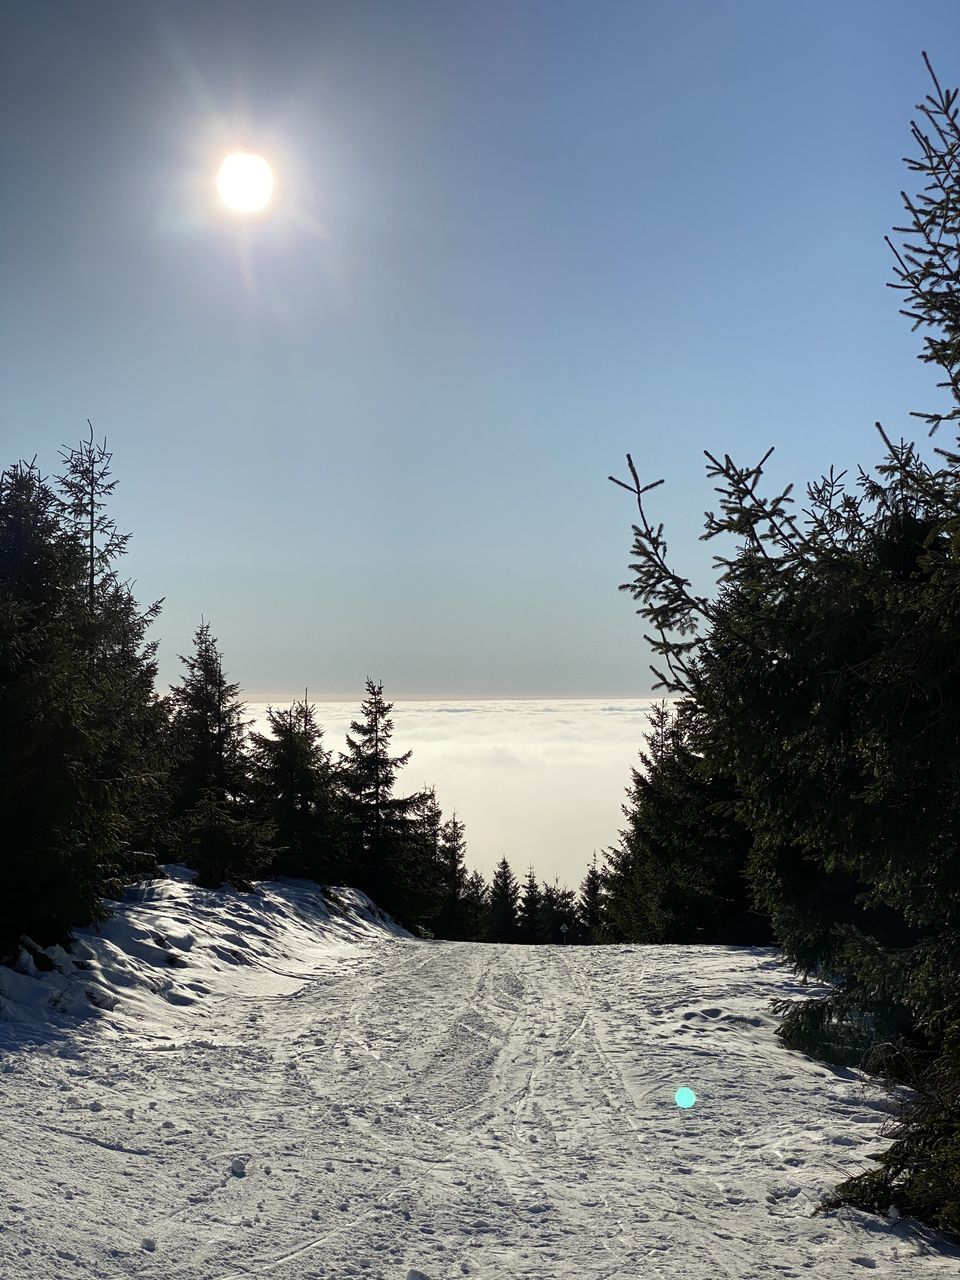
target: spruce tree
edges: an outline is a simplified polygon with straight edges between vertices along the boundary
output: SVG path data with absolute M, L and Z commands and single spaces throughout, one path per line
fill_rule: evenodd
M 508 943 L 516 942 L 518 935 L 517 913 L 519 894 L 519 886 L 506 857 L 503 857 L 497 865 L 488 895 L 484 939 L 489 942 Z
M 707 514 L 706 538 L 724 534 L 740 540 L 732 555 L 715 557 L 722 576 L 715 600 L 695 596 L 668 563 L 661 529 L 648 520 L 643 498 L 656 485 L 643 485 L 628 457 L 637 509 L 630 590 L 656 635 L 648 638 L 667 669 L 656 673 L 661 686 L 692 704 L 710 754 L 735 781 L 730 809 L 753 838 L 747 870 L 757 904 L 768 914 L 786 956 L 799 970 L 834 984 L 828 998 L 785 1005 L 781 1033 L 790 1045 L 892 1074 L 914 1086 L 914 1097 L 877 1169 L 848 1181 L 838 1191 L 846 1202 L 883 1212 L 891 1204 L 934 1225 L 960 1231 L 960 798 L 960 631 L 956 588 L 960 546 L 960 453 L 937 449 L 946 464 L 933 471 L 909 443 L 894 444 L 878 423 L 888 453 L 874 476 L 860 470 L 861 497 L 848 492 L 833 471 L 808 486 L 805 528 L 791 512 L 790 487 L 768 498 L 759 491 L 766 458 L 746 469 L 708 454 L 709 474 L 717 479 L 722 515 Z M 933 76 L 934 91 L 919 109 L 925 121 L 912 127 L 920 155 L 910 165 L 928 183 L 919 197 L 906 197 L 909 239 L 897 252 L 897 281 L 914 324 L 932 329 L 922 357 L 942 369 L 953 404 L 947 413 L 922 413 L 932 429 L 960 417 L 960 133 L 956 90 L 943 91 Z
M 489 900 L 489 889 L 484 878 L 480 872 L 474 871 L 467 874 L 462 900 L 464 921 L 463 940 L 480 941 L 484 938 Z
M 89 444 L 65 454 L 66 470 L 55 490 L 32 464 L 16 464 L 0 476 L 0 819 L 6 851 L 0 869 L 0 953 L 9 955 L 24 933 L 40 943 L 65 940 L 70 927 L 100 917 L 102 896 L 119 892 L 123 880 L 138 870 L 133 851 L 146 829 L 160 761 L 150 753 L 161 724 L 153 692 L 155 645 L 145 643 L 145 633 L 160 605 L 140 611 L 128 585 L 119 581 L 113 564 L 128 543 L 105 513 L 105 503 L 116 484 L 109 479 L 110 454 Z
M 477 924 L 470 893 L 470 877 L 466 865 L 466 848 L 465 825 L 455 812 L 443 825 L 440 834 L 440 856 L 441 864 L 440 897 L 437 934 L 444 938 L 461 941 L 475 939 L 477 935 Z
M 524 881 L 520 897 L 518 911 L 518 941 L 530 945 L 541 942 L 540 931 L 542 900 L 542 892 L 536 877 L 532 862 Z
M 664 701 L 652 707 L 649 714 L 650 726 L 646 739 L 647 751 L 639 750 L 640 768 L 631 767 L 626 803 L 620 808 L 628 824 L 620 833 L 620 844 L 607 851 L 605 873 L 608 902 L 608 927 L 612 940 L 619 942 L 657 943 L 667 941 L 671 921 L 667 918 L 664 898 L 667 857 L 665 852 L 646 830 L 652 792 L 663 763 L 669 756 L 672 745 L 671 714 L 668 704 Z
M 222 657 L 209 623 L 201 622 L 194 634 L 194 653 L 180 657 L 186 669 L 179 684 L 170 690 L 172 757 L 170 776 L 172 809 L 182 853 L 198 871 L 198 884 L 214 888 L 227 881 L 244 889 L 269 866 L 271 828 L 255 816 L 250 803 L 249 763 L 246 748 L 245 707 L 239 696 L 239 687 L 224 676 Z
M 274 875 L 301 877 L 324 883 L 340 883 L 342 869 L 337 814 L 336 778 L 330 752 L 323 747 L 323 732 L 317 722 L 315 709 L 306 696 L 285 709 L 267 707 L 268 734 L 250 733 L 248 741 L 250 792 L 256 814 L 273 828 L 271 871 Z
M 247 774 L 245 706 L 239 696 L 239 685 L 228 680 L 223 671 L 222 656 L 209 623 L 202 621 L 194 632 L 194 653 L 179 656 L 186 669 L 179 683 L 171 688 L 169 697 L 174 743 L 174 759 L 171 775 L 174 813 L 179 816 L 191 810 L 197 803 L 202 793 L 211 788 L 225 801 L 238 801 L 246 792 Z
M 577 905 L 577 941 L 590 946 L 603 941 L 605 920 L 603 875 L 599 866 L 595 852 L 581 884 L 579 899 Z
M 577 908 L 575 895 L 567 886 L 561 886 L 556 878 L 552 885 L 544 882 L 541 888 L 541 897 L 538 921 L 538 939 L 541 943 L 555 945 L 573 942 L 577 919 Z
M 384 700 L 382 683 L 368 678 L 360 718 L 351 723 L 339 769 L 344 848 L 349 880 L 370 895 L 382 909 L 405 921 L 420 917 L 422 904 L 416 877 L 422 847 L 419 843 L 416 818 L 420 795 L 398 796 L 393 793 L 399 771 L 410 761 L 411 751 L 393 757 L 390 752 L 394 724 L 390 714 L 394 706 Z
M 443 915 L 444 901 L 445 869 L 443 846 L 443 815 L 433 787 L 425 786 L 418 796 L 414 807 L 408 866 L 416 881 L 416 895 L 414 911 L 408 909 L 407 924 L 428 937 L 445 936 Z
M 107 505 L 118 483 L 112 476 L 112 457 L 105 441 L 96 445 L 89 420 L 90 437 L 77 447 L 60 451 L 65 467 L 58 480 L 65 521 L 84 548 L 86 567 L 83 593 L 86 606 L 83 636 L 88 653 L 84 694 L 92 714 L 90 738 L 100 744 L 98 760 L 90 779 L 109 789 L 123 815 L 122 853 L 117 870 L 120 876 L 156 869 L 152 857 L 164 848 L 160 830 L 166 819 L 165 711 L 155 691 L 157 641 L 146 642 L 147 630 L 160 614 L 162 600 L 142 609 L 135 600 L 131 584 L 118 576 L 117 561 L 126 553 L 131 535 L 119 533 Z M 120 883 L 114 879 L 110 887 L 117 892 Z
M 118 482 L 111 478 L 112 453 L 107 450 L 105 439 L 102 445 L 95 444 L 92 425 L 88 419 L 89 438 L 77 447 L 60 452 L 67 469 L 58 479 L 60 490 L 64 495 L 64 514 L 83 545 L 86 559 L 85 592 L 89 614 L 96 614 L 98 589 L 106 580 L 114 577 L 114 561 L 125 552 L 131 535 L 119 533 L 114 520 L 106 513 L 107 502 Z
M 91 796 L 84 780 L 88 759 L 83 685 L 88 656 L 80 639 L 87 623 L 84 603 L 85 561 L 83 548 L 64 521 L 58 497 L 33 464 L 18 463 L 0 475 L 0 815 L 3 832 L 2 892 L 0 896 L 0 956 L 10 957 L 24 933 L 40 944 L 64 940 L 71 925 L 97 917 L 105 878 L 100 868 L 116 866 L 119 848 L 118 820 L 113 810 L 101 815 L 102 796 Z
M 671 710 L 665 701 L 651 708 L 647 750 L 640 752 L 641 769 L 632 769 L 628 804 L 622 808 L 629 823 L 622 833 L 620 846 L 608 853 L 606 876 L 608 917 L 612 936 L 621 941 L 653 943 L 717 943 L 756 945 L 771 941 L 769 927 L 762 915 L 752 909 L 746 871 L 752 837 L 735 815 L 737 792 L 733 778 L 714 765 L 714 756 L 691 703 L 679 703 Z

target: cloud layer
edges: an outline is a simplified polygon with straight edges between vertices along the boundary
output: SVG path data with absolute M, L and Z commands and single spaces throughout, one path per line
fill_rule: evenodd
M 409 791 L 433 783 L 445 817 L 456 811 L 467 827 L 468 862 L 488 876 L 501 856 L 506 855 L 519 876 L 532 861 L 540 878 L 578 885 L 594 849 L 599 854 L 618 838 L 625 787 L 647 728 L 649 708 L 657 699 L 602 700 L 549 700 L 417 701 L 394 703 L 394 753 L 412 749 L 413 756 L 401 776 L 401 786 Z M 341 751 L 350 721 L 359 715 L 359 703 L 319 702 L 315 705 L 327 748 Z M 251 702 L 248 712 L 262 725 L 267 706 Z

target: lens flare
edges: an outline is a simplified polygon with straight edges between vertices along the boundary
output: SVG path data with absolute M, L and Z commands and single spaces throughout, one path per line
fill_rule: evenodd
M 674 1095 L 677 1106 L 683 1109 L 688 1109 L 694 1106 L 697 1100 L 694 1091 L 687 1087 L 680 1087 Z

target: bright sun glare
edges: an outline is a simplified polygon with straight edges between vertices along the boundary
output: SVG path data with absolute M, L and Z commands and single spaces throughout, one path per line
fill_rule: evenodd
M 274 183 L 272 171 L 266 161 L 261 156 L 239 151 L 227 156 L 223 161 L 218 173 L 216 182 L 218 193 L 225 204 L 236 213 L 254 213 L 266 207 L 272 195 Z

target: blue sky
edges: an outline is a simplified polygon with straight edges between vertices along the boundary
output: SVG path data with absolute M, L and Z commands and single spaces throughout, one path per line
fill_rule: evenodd
M 896 435 L 917 436 L 908 411 L 938 403 L 932 376 L 915 358 L 920 340 L 898 314 L 884 234 L 898 221 L 913 106 L 926 91 L 923 47 L 949 85 L 960 81 L 958 4 L 543 1 L 291 3 L 7 0 L 0 15 L 0 441 L 4 463 L 35 455 L 49 473 L 89 418 L 115 451 L 116 519 L 134 534 L 127 565 L 142 598 L 167 597 L 158 627 L 163 681 L 173 680 L 201 613 L 214 624 L 230 673 L 254 700 L 290 696 L 307 685 L 321 698 L 359 697 L 367 674 L 384 678 L 389 697 L 642 697 L 652 689 L 648 656 L 630 598 L 617 592 L 630 557 L 630 499 L 605 479 L 631 450 L 644 479 L 666 478 L 653 506 L 678 567 L 707 589 L 713 545 L 699 543 L 703 510 L 716 504 L 702 465 L 704 448 L 753 463 L 772 444 L 771 486 L 880 460 L 875 418 Z M 218 205 L 212 183 L 221 156 L 238 146 L 267 156 L 279 184 L 270 215 L 242 222 Z

